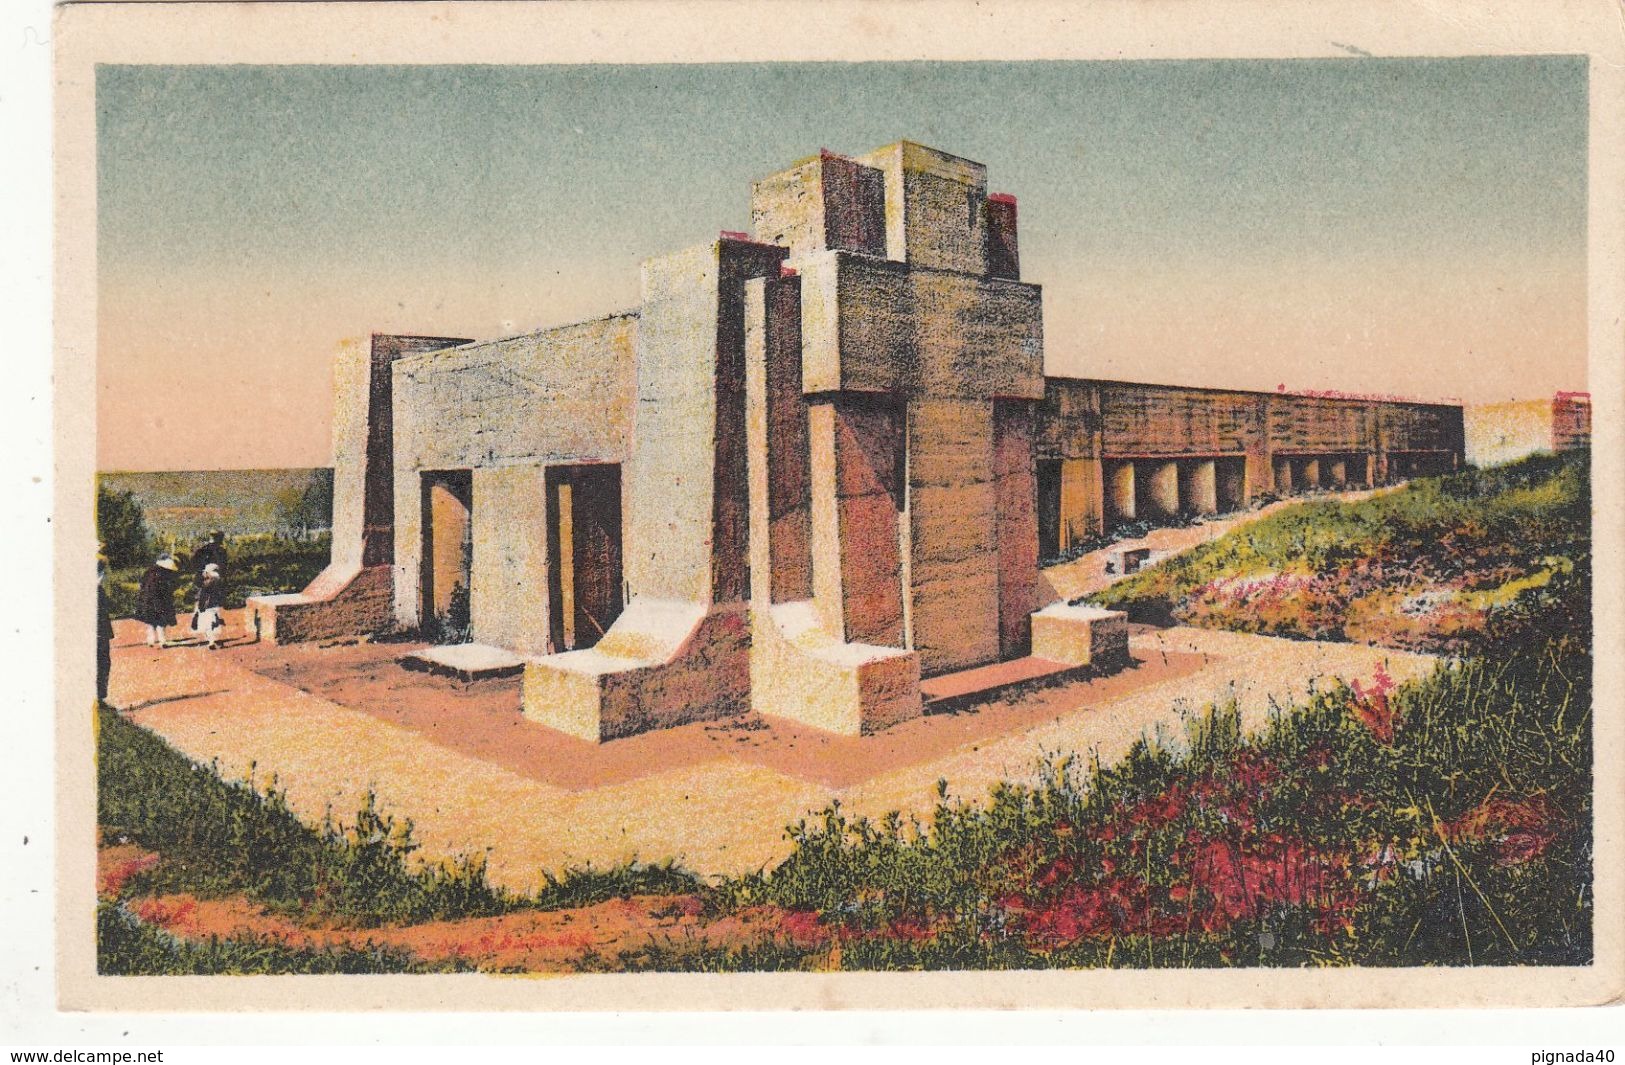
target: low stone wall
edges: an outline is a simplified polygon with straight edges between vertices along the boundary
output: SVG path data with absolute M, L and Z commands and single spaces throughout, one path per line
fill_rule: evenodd
M 530 659 L 525 666 L 522 695 L 524 717 L 581 739 L 598 742 L 745 712 L 750 707 L 749 618 L 744 605 L 708 610 L 693 603 L 635 600 L 596 647 Z
M 247 626 L 264 642 L 286 644 L 373 634 L 390 628 L 393 608 L 393 574 L 391 565 L 364 567 L 329 566 L 301 593 L 249 597 L 246 604 L 245 618 Z
M 922 714 L 919 655 L 902 649 L 840 642 L 821 627 L 816 607 L 809 601 L 778 605 L 754 615 L 751 654 L 751 702 L 757 712 L 847 736 L 872 734 Z

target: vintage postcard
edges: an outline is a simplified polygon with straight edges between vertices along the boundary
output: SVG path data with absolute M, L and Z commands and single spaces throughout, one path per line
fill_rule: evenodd
M 157 4 L 70 4 L 57 15 L 59 997 L 64 1009 L 610 1009 L 1597 1004 L 1621 994 L 1621 754 L 1622 46 L 1610 4 Z

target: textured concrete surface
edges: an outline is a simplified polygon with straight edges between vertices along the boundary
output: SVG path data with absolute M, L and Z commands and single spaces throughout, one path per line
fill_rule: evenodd
M 337 359 L 335 574 L 393 565 L 393 617 L 368 622 L 376 594 L 261 603 L 261 611 L 303 612 L 271 630 L 414 629 L 467 588 L 473 638 L 526 658 L 524 714 L 575 735 L 599 740 L 757 710 L 860 734 L 919 715 L 918 679 L 1024 658 L 1032 647 L 1032 614 L 1052 598 L 1037 565 L 1118 522 L 1235 509 L 1260 496 L 1344 484 L 1351 468 L 1374 483 L 1452 468 L 1461 459 L 1460 407 L 1323 395 L 1272 394 L 1045 377 L 1042 289 L 1021 279 L 1016 200 L 990 191 L 984 165 L 903 140 L 856 158 L 821 151 L 752 186 L 753 238 L 737 233 L 643 262 L 637 311 L 490 341 L 377 335 Z
M 399 660 L 403 667 L 441 674 L 465 681 L 518 675 L 523 670 L 523 659 L 501 648 L 477 643 L 466 643 L 428 647 L 406 653 Z
M 388 565 L 366 567 L 336 562 L 325 568 L 303 592 L 249 597 L 246 606 L 247 626 L 265 641 L 282 643 L 329 640 L 376 632 L 387 628 L 391 619 L 393 596 L 393 573 Z
M 1265 494 L 1284 495 L 1347 483 L 1363 485 L 1446 471 L 1458 465 L 1463 447 L 1462 407 L 1348 397 L 1249 392 L 1049 377 L 1035 427 L 1035 458 L 1041 463 L 1060 462 L 1058 477 L 1044 489 L 1053 495 L 1038 505 L 1057 514 L 1045 556 L 1061 552 L 1119 522 L 1160 518 L 1178 512 L 1206 513 L 1232 509 Z
M 1128 662 L 1128 621 L 1124 612 L 1058 602 L 1050 605 L 1032 615 L 1032 648 L 1034 657 L 1072 665 L 1113 666 Z
M 485 470 L 518 465 L 536 471 L 545 466 L 591 462 L 624 462 L 628 448 L 633 406 L 633 349 L 639 329 L 636 315 L 616 316 L 404 358 L 394 364 L 393 531 L 397 623 L 406 629 L 419 624 L 423 539 L 421 492 L 425 472 Z M 475 515 L 475 537 L 509 556 L 497 566 L 536 572 L 537 561 L 511 540 L 521 529 L 500 527 L 510 515 L 494 493 L 486 492 L 487 501 L 498 505 L 487 521 Z M 522 626 L 518 647 L 543 648 L 548 640 L 546 609 L 502 621 L 490 616 L 479 618 L 494 641 L 500 628 Z M 521 512 L 534 513 L 535 501 L 523 492 L 510 505 Z M 527 475 L 513 474 L 508 487 L 523 487 Z M 538 539 L 545 535 L 545 524 L 533 529 Z M 494 608 L 496 600 L 476 590 Z

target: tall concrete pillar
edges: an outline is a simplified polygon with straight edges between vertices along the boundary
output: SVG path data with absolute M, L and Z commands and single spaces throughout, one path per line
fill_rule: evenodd
M 842 396 L 809 409 L 812 504 L 812 562 L 814 595 L 826 626 L 843 641 L 904 647 L 903 559 L 899 516 L 903 500 L 904 418 L 897 404 L 858 396 Z
M 1211 459 L 1184 460 L 1179 467 L 1180 510 L 1200 514 L 1213 514 L 1219 511 L 1218 487 L 1216 461 Z
M 747 282 L 746 428 L 749 445 L 751 600 L 750 698 L 758 712 L 853 736 L 885 727 L 921 713 L 918 656 L 905 650 L 847 642 L 841 528 L 844 505 L 838 491 L 837 411 L 826 401 L 808 406 L 802 394 L 798 312 L 799 281 L 793 277 Z M 900 560 L 899 527 L 893 526 L 892 555 Z
M 792 276 L 781 279 L 755 279 L 747 284 L 748 390 L 747 412 L 753 461 L 760 460 L 761 496 L 760 534 L 753 532 L 751 564 L 752 583 L 766 582 L 751 595 L 764 604 L 812 599 L 812 572 L 808 407 L 803 395 L 800 343 L 800 278 Z
M 1292 459 L 1284 457 L 1274 457 L 1273 462 L 1273 479 L 1274 491 L 1277 496 L 1285 497 L 1294 493 L 1294 475 Z
M 1247 471 L 1248 459 L 1227 457 L 1218 461 L 1217 483 L 1218 505 L 1222 511 L 1231 511 L 1239 509 L 1245 505 L 1249 497 Z
M 1137 490 L 1135 464 L 1131 461 L 1114 461 L 1106 464 L 1107 474 L 1106 494 L 1109 525 L 1136 520 L 1138 514 L 1136 494 Z
M 544 654 L 550 650 L 548 539 L 541 531 L 550 529 L 544 466 L 500 466 L 474 469 L 472 476 L 473 504 L 471 617 L 474 640 L 525 654 Z
M 1302 479 L 1305 488 L 1313 490 L 1322 487 L 1321 464 L 1319 459 L 1312 457 L 1304 460 Z
M 1162 460 L 1137 464 L 1144 473 L 1144 509 L 1147 517 L 1169 517 L 1178 513 L 1180 504 L 1178 466 L 1175 460 Z
M 1097 457 L 1061 460 L 1060 497 L 1060 549 L 1065 552 L 1081 541 L 1104 532 L 1104 512 L 1102 462 Z
M 1348 478 L 1347 458 L 1340 456 L 1330 460 L 1328 466 L 1329 481 L 1332 487 L 1341 489 L 1347 486 Z
M 1000 643 L 999 575 L 1000 563 L 995 457 L 997 432 L 992 400 L 917 398 L 908 402 L 908 540 L 909 643 L 919 654 L 923 676 L 997 661 Z
M 642 269 L 643 296 L 637 336 L 635 446 L 624 469 L 627 607 L 594 648 L 536 659 L 525 667 L 525 716 L 582 738 L 601 740 L 742 711 L 750 706 L 749 547 L 749 481 L 746 416 L 745 283 L 752 278 L 778 275 L 786 249 L 728 238 L 647 262 Z
M 364 451 L 362 457 L 363 512 L 364 524 L 361 564 L 367 566 L 390 564 L 393 560 L 395 542 L 393 535 L 395 500 L 393 453 L 393 363 L 406 356 L 444 349 L 471 342 L 464 338 L 372 334 L 366 359 Z M 336 461 L 335 480 L 350 480 L 356 475 L 348 455 L 345 461 Z M 344 401 L 343 407 L 358 406 L 353 399 Z M 335 483 L 335 498 L 340 491 Z
M 993 469 L 995 492 L 995 535 L 997 550 L 997 582 L 999 641 L 998 658 L 1007 659 L 1026 654 L 1030 646 L 1031 614 L 1039 608 L 1037 517 L 1035 502 L 1036 474 L 1034 459 L 1034 403 L 1016 400 L 995 400 L 993 415 Z

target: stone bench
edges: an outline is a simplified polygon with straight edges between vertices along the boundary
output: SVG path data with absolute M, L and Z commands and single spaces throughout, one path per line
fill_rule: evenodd
M 370 567 L 329 565 L 302 592 L 248 597 L 245 606 L 245 625 L 263 642 L 283 644 L 368 635 L 387 629 L 392 621 L 393 585 L 392 567 L 387 565 Z

